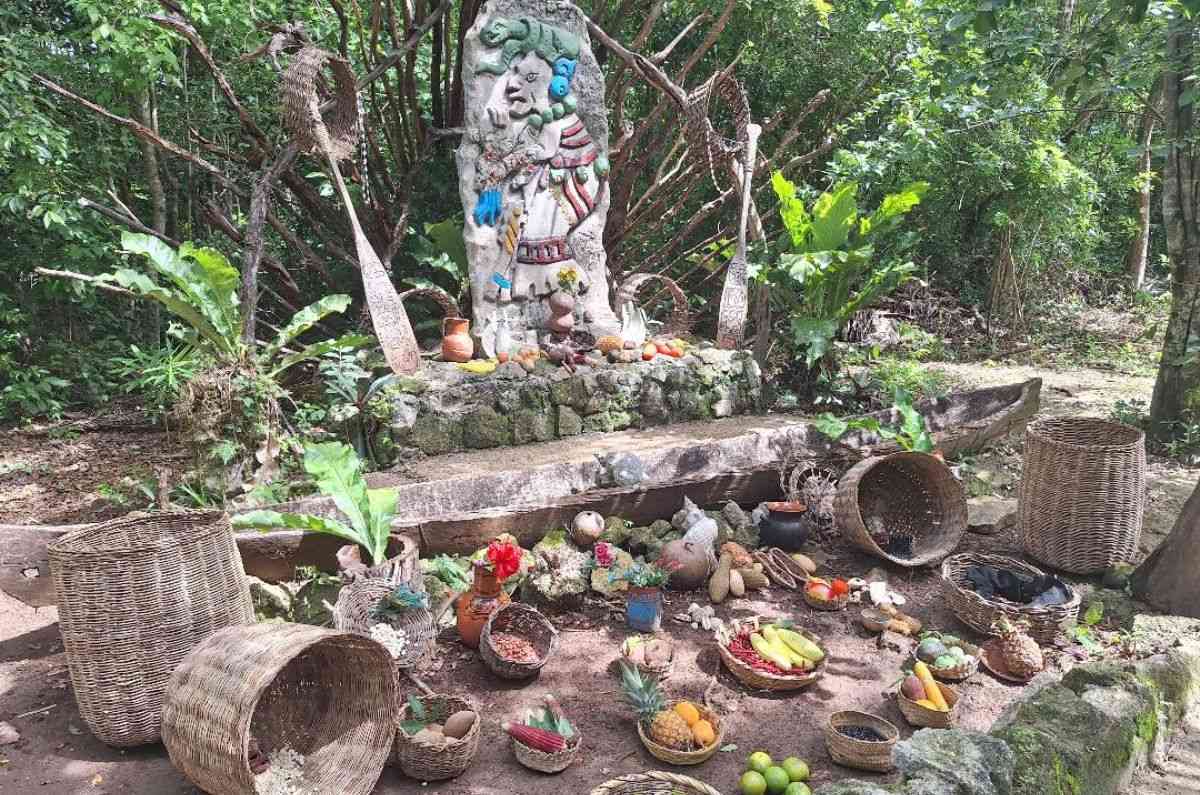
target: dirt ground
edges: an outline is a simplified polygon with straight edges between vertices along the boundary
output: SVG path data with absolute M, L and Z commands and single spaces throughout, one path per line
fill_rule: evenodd
M 626 773 L 666 768 L 643 749 L 609 667 L 626 632 L 623 618 L 594 603 L 579 613 L 557 619 L 563 631 L 559 650 L 536 681 L 522 686 L 493 678 L 477 656 L 455 643 L 452 630 L 439 638 L 442 667 L 423 676 L 436 691 L 471 694 L 486 722 L 478 759 L 461 779 L 425 787 L 388 768 L 376 793 L 436 792 L 457 795 L 512 795 L 558 791 L 584 794 L 605 780 Z M 807 608 L 795 593 L 774 589 L 721 605 L 722 617 L 749 615 L 788 616 L 823 637 L 831 654 L 824 678 L 798 695 L 774 696 L 748 692 L 722 668 L 709 636 L 668 619 L 663 627 L 677 642 L 677 663 L 667 686 L 671 696 L 710 700 L 726 713 L 724 744 L 737 746 L 697 768 L 675 770 L 701 779 L 725 793 L 734 793 L 747 753 L 762 748 L 778 759 L 792 754 L 810 761 L 815 785 L 851 777 L 887 781 L 889 777 L 856 772 L 831 764 L 818 728 L 831 712 L 850 708 L 879 713 L 910 734 L 891 697 L 912 643 L 880 644 L 853 622 L 854 612 L 820 613 Z M 91 737 L 75 706 L 53 608 L 34 610 L 0 594 L 0 717 L 22 733 L 18 744 L 0 747 L 0 793 L 197 793 L 172 767 L 161 745 L 117 752 Z M 171 451 L 155 435 L 100 434 L 68 440 L 0 438 L 0 471 L 19 472 L 0 477 L 0 521 L 71 522 L 107 515 L 91 490 L 161 457 L 170 462 Z M 950 365 L 945 368 L 965 384 L 981 386 L 1044 377 L 1043 411 L 1107 415 L 1115 398 L 1149 398 L 1150 380 L 1091 370 L 1052 373 L 1019 366 Z M 521 713 L 548 691 L 555 692 L 582 733 L 585 745 L 575 764 L 559 776 L 546 777 L 518 766 L 497 724 Z M 1199 473 L 1156 460 L 1150 464 L 1151 503 L 1141 548 L 1146 552 L 1165 535 Z M 893 586 L 910 599 L 906 609 L 931 626 L 972 638 L 943 605 L 937 572 L 885 569 Z M 985 731 L 1022 689 L 981 672 L 959 687 L 966 700 L 961 726 Z M 1011 493 L 1019 473 L 1019 438 L 971 461 L 972 469 L 993 472 L 996 493 Z M 861 577 L 880 562 L 833 542 L 825 546 L 829 573 Z M 988 537 L 967 535 L 961 548 L 1015 552 L 1016 540 L 1011 533 Z M 698 594 L 671 594 L 667 616 L 685 609 Z M 1075 663 L 1068 653 L 1050 652 L 1051 667 L 1061 670 Z M 58 466 L 86 463 L 70 480 L 57 475 Z M 1189 792 L 1147 782 L 1143 793 Z

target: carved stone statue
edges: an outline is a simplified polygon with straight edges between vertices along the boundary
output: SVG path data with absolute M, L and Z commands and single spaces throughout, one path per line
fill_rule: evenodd
M 621 326 L 611 308 L 602 236 L 609 201 L 607 143 L 603 77 L 593 55 L 584 22 L 574 7 L 551 0 L 491 0 L 467 35 L 464 63 L 466 133 L 457 154 L 461 196 L 466 213 L 464 235 L 469 259 L 474 326 L 484 352 L 491 355 L 506 347 L 551 342 L 551 297 L 564 284 L 577 296 L 572 303 L 575 325 L 598 335 L 617 332 Z

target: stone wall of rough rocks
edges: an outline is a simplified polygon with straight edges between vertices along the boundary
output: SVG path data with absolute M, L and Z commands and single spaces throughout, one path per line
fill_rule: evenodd
M 592 432 L 608 432 L 694 420 L 714 419 L 758 412 L 764 408 L 762 373 L 749 352 L 704 348 L 679 359 L 660 356 L 649 362 L 578 367 L 573 373 L 542 360 L 532 374 L 513 361 L 486 375 L 471 374 L 449 363 L 428 362 L 418 376 L 403 379 L 386 391 L 386 404 L 373 412 L 384 421 L 374 445 L 394 459 L 403 459 L 417 452 L 428 455 L 542 442 Z

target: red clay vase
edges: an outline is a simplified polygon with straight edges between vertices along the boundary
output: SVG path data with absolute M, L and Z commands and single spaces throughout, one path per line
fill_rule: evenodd
M 448 317 L 443 320 L 442 357 L 445 361 L 463 363 L 470 361 L 474 352 L 474 342 L 469 333 L 469 320 L 464 318 Z
M 503 591 L 500 582 L 494 573 L 481 563 L 476 563 L 474 567 L 474 582 L 471 588 L 459 597 L 457 605 L 457 628 L 463 644 L 471 648 L 478 648 L 481 632 L 491 614 L 511 601 L 509 596 Z

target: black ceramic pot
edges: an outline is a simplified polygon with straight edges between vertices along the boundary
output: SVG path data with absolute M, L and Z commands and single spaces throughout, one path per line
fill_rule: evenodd
M 807 506 L 798 502 L 767 502 L 767 512 L 759 524 L 759 543 L 761 547 L 778 547 L 786 551 L 798 551 L 806 541 L 809 533 L 809 524 L 807 514 Z

